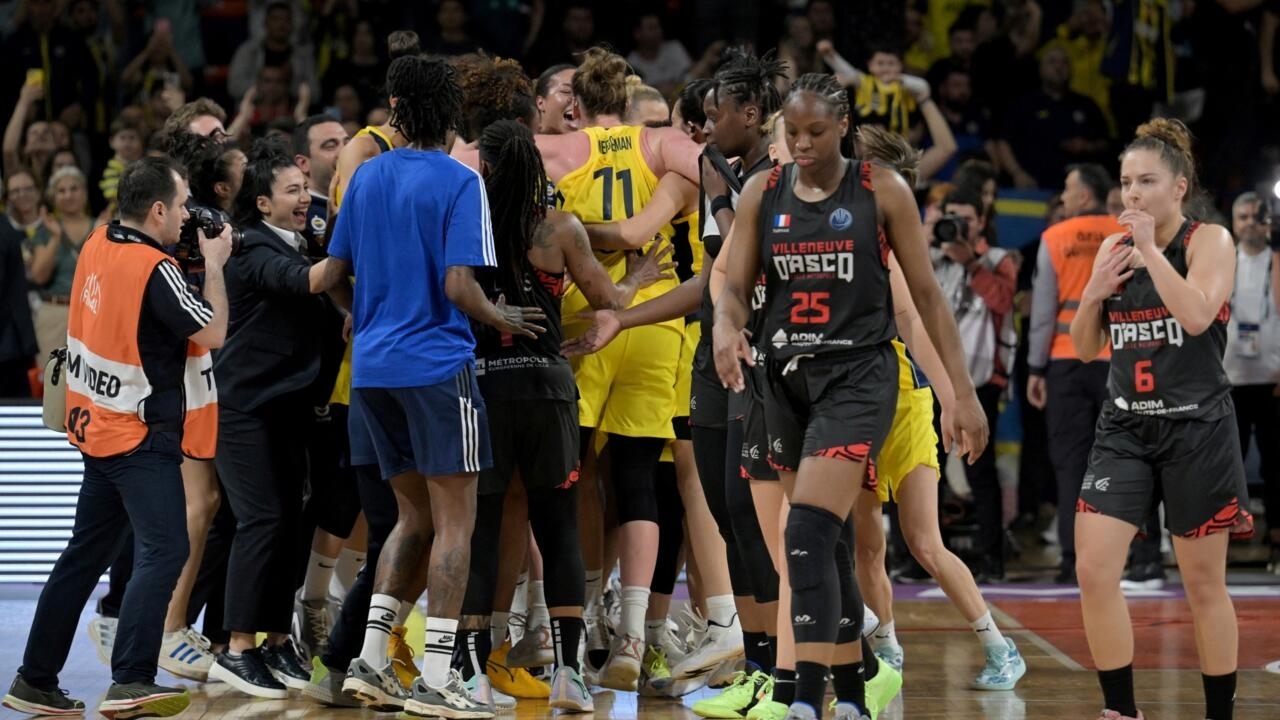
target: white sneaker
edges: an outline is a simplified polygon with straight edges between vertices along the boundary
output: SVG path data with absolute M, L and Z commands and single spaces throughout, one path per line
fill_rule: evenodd
M 590 713 L 594 711 L 593 699 L 581 675 L 568 666 L 562 666 L 556 669 L 552 684 L 551 696 L 549 702 L 550 708 L 575 713 Z
M 671 681 L 711 674 L 722 665 L 743 655 L 743 641 L 739 623 L 735 615 L 733 622 L 727 627 L 709 623 L 702 644 L 695 649 L 671 668 Z
M 512 667 L 539 667 L 549 665 L 555 662 L 554 647 L 552 641 L 552 633 L 550 627 L 545 624 L 537 627 L 527 629 L 523 636 L 510 650 L 507 657 L 507 666 Z
M 407 715 L 426 717 L 440 717 L 462 719 L 479 719 L 494 717 L 494 707 L 479 704 L 471 695 L 457 670 L 453 669 L 449 673 L 447 682 L 443 687 L 435 688 L 430 686 L 420 677 L 414 681 L 410 696 L 405 702 L 404 711 Z
M 191 627 L 186 627 L 181 630 L 163 634 L 158 663 L 159 667 L 177 677 L 202 682 L 207 682 L 209 670 L 213 663 L 214 656 L 210 651 L 210 641 Z
M 598 682 L 601 687 L 628 692 L 636 692 L 646 643 L 642 639 L 624 635 L 615 637 L 612 643 L 609 659 L 598 673 Z
M 489 678 L 484 673 L 477 673 L 469 680 L 463 682 L 472 699 L 478 704 L 489 707 L 497 711 L 509 711 L 515 709 L 517 702 L 515 698 L 493 688 Z
M 118 625 L 118 619 L 99 616 L 89 621 L 87 629 L 101 662 L 110 667 L 114 643 Z

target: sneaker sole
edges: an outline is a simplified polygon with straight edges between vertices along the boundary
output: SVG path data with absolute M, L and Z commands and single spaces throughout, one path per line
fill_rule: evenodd
M 41 716 L 82 716 L 87 711 L 83 708 L 75 709 L 64 709 L 28 702 L 11 695 L 6 695 L 0 704 L 11 709 L 25 714 Z
M 677 699 L 702 689 L 708 686 L 711 674 L 705 674 L 699 676 L 679 679 L 667 684 L 662 691 L 662 696 Z M 740 718 L 744 716 L 740 714 L 732 716 L 736 718 Z
M 420 702 L 413 699 L 405 701 L 404 712 L 408 715 L 419 717 L 436 717 L 447 718 L 451 720 L 484 720 L 494 717 L 495 712 L 486 709 L 466 710 L 456 708 L 446 705 L 433 705 Z
M 598 684 L 602 687 L 614 690 L 628 692 L 636 692 L 640 670 L 638 666 L 618 664 L 607 664 L 601 671 L 598 678 Z
M 692 655 L 680 663 L 672 666 L 670 678 L 660 683 L 654 683 L 664 687 L 677 680 L 698 677 L 712 674 L 725 663 L 737 659 L 743 651 L 739 648 L 723 648 L 719 653 L 696 659 Z
M 322 705 L 329 707 L 343 707 L 356 708 L 363 707 L 360 702 L 348 697 L 340 692 L 335 696 L 331 693 L 319 685 L 315 684 L 309 682 L 306 687 L 302 689 L 302 694 Z
M 388 695 L 384 691 L 368 682 L 359 678 L 347 677 L 344 682 L 341 690 L 346 697 L 357 699 L 363 706 L 378 712 L 395 712 L 403 710 L 405 706 L 405 701 Z
M 252 684 L 215 662 L 209 672 L 209 678 L 220 680 L 235 689 L 250 696 L 268 699 L 288 699 L 288 690 L 267 688 Z
M 113 651 L 113 646 L 107 646 L 102 642 L 100 633 L 96 631 L 96 626 L 97 618 L 89 622 L 86 629 L 94 645 L 97 656 L 102 663 L 110 668 L 111 662 L 111 655 Z
M 590 713 L 594 712 L 594 703 L 590 701 L 582 703 L 569 698 L 554 698 L 549 701 L 549 707 L 552 709 L 561 710 L 574 713 Z
M 277 670 L 273 668 L 268 668 L 272 676 L 279 682 L 284 685 L 289 689 L 302 691 L 310 684 L 309 679 L 301 679 Z
M 132 718 L 153 717 L 169 717 L 180 713 L 189 707 L 191 699 L 187 692 L 176 694 L 166 694 L 122 701 L 108 701 L 101 704 L 98 708 L 98 712 L 109 720 Z
M 211 663 L 203 668 L 195 665 L 173 661 L 166 656 L 162 660 L 158 662 L 158 667 L 163 670 L 176 677 L 203 683 L 207 681 L 212 664 Z

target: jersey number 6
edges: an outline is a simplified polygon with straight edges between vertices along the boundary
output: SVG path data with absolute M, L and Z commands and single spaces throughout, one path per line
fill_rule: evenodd
M 816 291 L 814 292 L 797 292 L 791 293 L 794 303 L 789 321 L 793 324 L 826 324 L 830 319 L 830 308 L 828 304 L 831 293 Z
M 1154 375 L 1151 371 L 1152 364 L 1152 360 L 1141 360 L 1134 363 L 1134 373 L 1135 391 L 1142 393 L 1153 392 L 1156 384 Z

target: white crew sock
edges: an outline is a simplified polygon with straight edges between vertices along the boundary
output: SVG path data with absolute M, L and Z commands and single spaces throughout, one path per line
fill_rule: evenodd
M 351 586 L 354 582 L 359 572 L 366 563 L 366 552 L 352 550 L 344 547 L 341 551 L 328 585 L 328 594 L 339 601 L 344 600 Z
M 300 595 L 300 599 L 304 601 L 317 600 L 325 600 L 325 594 L 337 563 L 337 558 L 324 556 L 314 550 L 310 552 L 310 557 Z
M 627 636 L 639 639 L 644 637 L 644 625 L 650 591 L 648 587 L 622 587 L 620 627 L 618 631 L 618 636 Z
M 444 687 L 448 682 L 449 669 L 456 642 L 456 632 L 460 621 L 453 619 L 428 617 L 426 623 L 422 676 L 427 685 L 434 688 Z
M 663 634 L 666 628 L 666 619 L 658 619 L 656 620 L 645 620 L 644 635 L 646 645 L 657 648 L 661 648 Z
M 492 647 L 495 649 L 499 648 L 507 639 L 510 612 L 504 612 L 494 611 L 491 615 L 491 623 L 490 630 Z
M 978 619 L 970 624 L 981 643 L 985 646 L 997 645 L 1002 648 L 1007 646 L 1004 637 L 998 628 L 989 611 Z
M 878 628 L 880 624 L 880 619 L 872 609 L 868 606 L 864 605 L 864 616 L 862 636 L 869 639 Z
M 900 646 L 895 631 L 895 622 L 891 621 L 886 623 L 881 623 L 877 629 L 867 638 L 874 649 L 885 648 L 895 648 Z
M 388 643 L 396 616 L 402 603 L 390 595 L 374 594 L 371 599 L 363 647 L 360 656 L 375 670 L 381 670 L 389 664 L 388 655 Z
M 735 600 L 731 594 L 708 597 L 706 603 L 709 623 L 722 628 L 734 627 L 738 620 Z
M 540 627 L 549 627 L 550 621 L 545 598 L 543 581 L 530 581 L 527 588 L 528 598 L 528 615 L 526 625 L 526 634 Z

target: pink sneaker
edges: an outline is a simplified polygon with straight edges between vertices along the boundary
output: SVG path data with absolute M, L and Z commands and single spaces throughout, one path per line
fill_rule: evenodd
M 1143 715 L 1140 710 L 1136 718 L 1132 718 L 1128 716 L 1123 716 L 1118 712 L 1111 710 L 1103 710 L 1099 720 L 1145 720 Z

